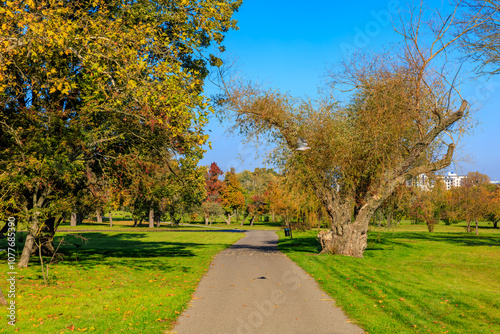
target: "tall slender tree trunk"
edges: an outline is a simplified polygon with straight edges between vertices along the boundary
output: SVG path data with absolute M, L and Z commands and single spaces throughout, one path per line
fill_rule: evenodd
M 471 222 L 469 219 L 467 222 L 467 233 L 471 233 Z
M 243 216 L 242 220 L 241 221 L 241 226 L 244 226 L 244 224 L 249 215 L 249 213 L 250 212 L 246 211 Z
M 158 228 L 161 227 L 161 213 L 159 212 L 157 213 L 156 213 L 155 217 L 156 225 Z
M 252 217 L 250 222 L 250 226 L 253 226 L 255 221 L 259 216 L 257 215 L 253 215 L 253 217 Z
M 149 228 L 154 228 L 154 208 L 152 207 L 150 207 L 149 214 Z
M 476 237 L 479 233 L 477 232 L 479 231 L 478 228 L 478 219 L 476 219 L 475 222 L 475 229 Z
M 113 227 L 113 220 L 111 210 L 108 215 L 109 219 L 110 227 Z

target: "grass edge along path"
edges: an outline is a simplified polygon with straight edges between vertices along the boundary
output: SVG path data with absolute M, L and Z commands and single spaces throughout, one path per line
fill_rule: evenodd
M 60 252 L 65 254 L 64 260 L 51 266 L 49 272 L 49 284 L 45 285 L 41 275 L 39 260 L 33 256 L 28 269 L 17 269 L 16 289 L 17 321 L 15 327 L 7 326 L 6 313 L 2 317 L 1 333 L 68 333 L 72 332 L 107 333 L 164 333 L 173 327 L 175 320 L 187 306 L 201 278 L 207 270 L 215 255 L 243 237 L 243 233 L 205 232 L 164 232 L 148 233 L 143 231 L 134 233 L 101 232 L 81 233 L 88 241 L 87 245 L 71 234 L 60 233 L 56 239 L 56 244 L 65 236 Z M 3 252 L 0 258 L 3 273 L 8 271 Z M 0 287 L 6 292 L 6 280 L 1 280 Z M 0 248 L 4 248 L 4 240 L 0 240 Z M 22 250 L 19 242 L 18 256 Z
M 317 255 L 319 245 L 315 237 L 318 230 L 294 233 L 294 239 L 289 239 L 280 231 L 279 249 L 311 275 L 325 292 L 329 293 L 346 314 L 369 333 L 500 333 L 500 277 L 499 273 L 500 253 L 500 233 L 482 233 L 478 236 L 462 233 L 397 232 L 370 232 L 367 249 L 363 259 L 325 254 Z

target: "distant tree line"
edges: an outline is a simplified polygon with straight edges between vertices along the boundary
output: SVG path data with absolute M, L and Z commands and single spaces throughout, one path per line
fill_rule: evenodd
M 378 209 L 372 220 L 372 224 L 393 226 L 403 219 L 410 219 L 417 223 L 425 223 L 430 233 L 434 231 L 434 226 L 441 221 L 448 225 L 462 221 L 467 222 L 467 232 L 470 233 L 475 224 L 475 234 L 479 234 L 478 221 L 488 221 L 493 224 L 493 228 L 497 228 L 500 220 L 500 185 L 491 183 L 488 176 L 477 172 L 470 172 L 463 180 L 461 186 L 451 188 L 447 191 L 443 181 L 436 177 L 430 177 L 429 187 L 402 186 Z

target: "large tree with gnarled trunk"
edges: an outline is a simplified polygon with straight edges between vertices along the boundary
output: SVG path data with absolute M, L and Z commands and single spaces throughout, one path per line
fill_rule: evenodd
M 225 82 L 226 96 L 222 100 L 235 121 L 235 128 L 249 136 L 266 137 L 278 145 L 272 158 L 287 176 L 312 189 L 326 210 L 331 220 L 331 229 L 318 234 L 324 252 L 357 257 L 362 257 L 367 244 L 368 224 L 376 209 L 391 195 L 398 185 L 423 173 L 431 173 L 450 165 L 458 138 L 463 132 L 469 104 L 461 99 L 451 78 L 433 68 L 432 63 L 439 60 L 448 47 L 460 37 L 455 35 L 448 39 L 447 30 L 451 28 L 452 17 L 444 18 L 438 16 L 432 24 L 424 26 L 422 21 L 423 11 L 417 11 L 406 18 L 400 31 L 405 40 L 401 47 L 393 49 L 388 53 L 365 57 L 357 56 L 354 61 L 346 62 L 331 72 L 329 88 L 343 88 L 344 95 L 338 98 L 338 92 L 327 88 L 317 100 L 300 100 L 275 90 L 263 90 L 254 85 L 235 80 Z M 298 138 L 304 138 L 311 150 L 296 151 Z M 425 27 L 429 27 L 435 39 L 419 38 Z

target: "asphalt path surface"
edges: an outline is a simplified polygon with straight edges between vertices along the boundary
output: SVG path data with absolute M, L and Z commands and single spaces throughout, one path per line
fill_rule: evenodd
M 171 333 L 184 334 L 265 334 L 269 333 L 326 334 L 354 334 L 365 333 L 361 328 L 351 323 L 341 309 L 334 306 L 334 300 L 319 288 L 315 280 L 277 249 L 277 234 L 272 231 L 247 231 L 246 236 L 227 249 L 217 255 L 199 285 L 189 306 L 179 318 L 176 326 Z

